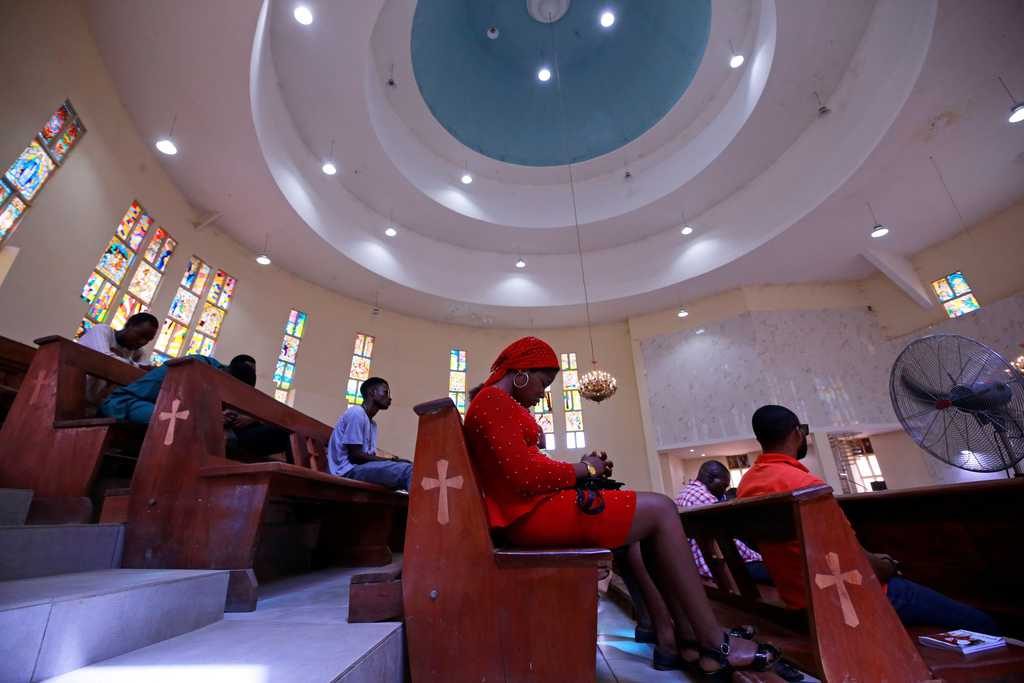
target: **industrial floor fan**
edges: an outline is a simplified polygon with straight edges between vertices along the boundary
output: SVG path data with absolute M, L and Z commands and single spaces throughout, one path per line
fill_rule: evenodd
M 1021 463 L 1024 458 L 1024 376 L 1001 355 L 983 344 L 967 337 L 943 334 L 924 337 L 909 344 L 897 358 L 890 375 L 890 394 L 893 408 L 903 428 L 920 447 L 948 465 L 974 472 L 991 472 L 1006 471 L 1008 476 L 1024 476 Z

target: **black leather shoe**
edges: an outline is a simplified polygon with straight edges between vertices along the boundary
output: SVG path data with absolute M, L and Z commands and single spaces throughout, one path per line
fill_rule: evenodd
M 683 670 L 687 667 L 685 662 L 678 653 L 664 654 L 655 646 L 652 661 L 652 668 L 663 671 L 672 670 Z
M 635 630 L 635 641 L 639 643 L 649 643 L 651 644 L 656 643 L 656 639 L 655 632 L 651 629 L 647 629 L 637 626 Z

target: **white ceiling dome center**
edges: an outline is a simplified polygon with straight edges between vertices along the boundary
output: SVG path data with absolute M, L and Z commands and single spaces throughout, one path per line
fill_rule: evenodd
M 531 17 L 537 21 L 543 23 L 552 23 L 557 21 L 565 15 L 569 8 L 570 4 L 570 0 L 527 0 L 527 10 Z

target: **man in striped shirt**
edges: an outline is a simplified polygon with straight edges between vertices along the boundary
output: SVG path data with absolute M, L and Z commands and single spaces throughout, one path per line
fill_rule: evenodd
M 695 479 L 683 487 L 676 498 L 676 504 L 681 508 L 707 505 L 721 502 L 730 483 L 730 475 L 728 470 L 720 461 L 708 460 L 702 464 Z M 763 564 L 762 556 L 737 539 L 735 543 L 740 555 L 746 564 L 748 571 L 756 582 L 770 584 L 771 580 Z M 713 578 L 705 559 L 696 541 L 692 537 L 689 541 L 696 566 L 700 575 L 705 578 Z

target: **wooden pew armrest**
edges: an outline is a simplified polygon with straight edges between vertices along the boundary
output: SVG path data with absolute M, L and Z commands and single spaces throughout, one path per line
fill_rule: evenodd
M 268 462 L 266 463 L 231 463 L 219 465 L 210 465 L 200 468 L 199 476 L 205 478 L 214 478 L 265 474 L 272 475 L 281 475 L 318 481 L 335 486 L 377 492 L 385 492 L 404 499 L 408 494 L 400 494 L 384 487 L 377 485 L 324 473 L 300 466 L 278 462 Z
M 507 548 L 495 550 L 494 555 L 497 566 L 502 569 L 532 568 L 545 567 L 557 568 L 562 567 L 589 567 L 611 562 L 612 556 L 609 550 L 601 548 L 572 548 L 562 549 L 558 548 L 526 549 Z
M 53 421 L 53 425 L 55 429 L 66 428 L 95 427 L 116 425 L 119 421 L 115 418 L 109 417 L 95 417 L 93 418 L 63 419 Z M 145 428 L 144 424 L 139 426 Z

